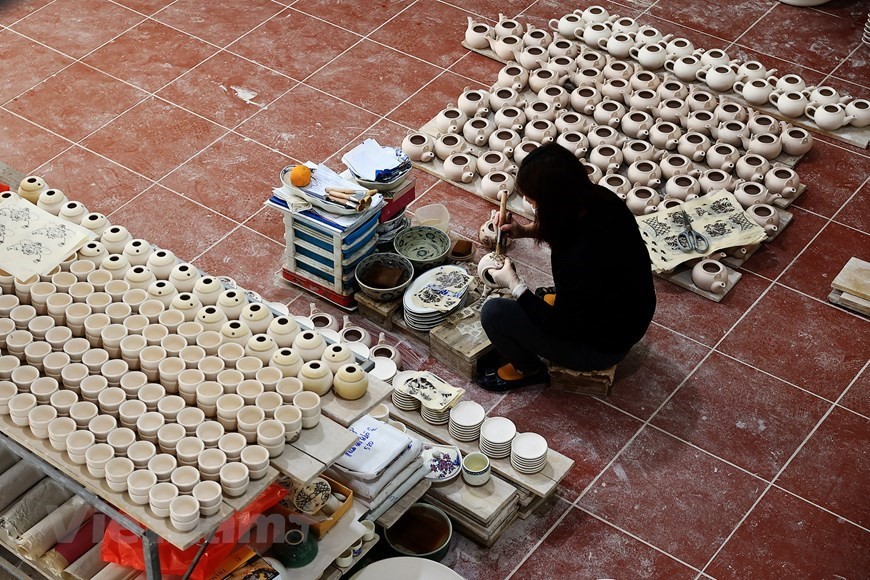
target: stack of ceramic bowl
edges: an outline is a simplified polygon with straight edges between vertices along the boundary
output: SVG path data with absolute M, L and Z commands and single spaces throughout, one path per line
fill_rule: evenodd
M 508 457 L 511 453 L 511 447 L 512 441 L 516 435 L 516 427 L 512 421 L 503 417 L 491 417 L 483 422 L 480 429 L 480 449 L 484 454 L 493 459 L 500 459 Z
M 511 443 L 511 465 L 519 472 L 527 474 L 531 474 L 536 473 L 542 470 L 546 464 L 547 459 L 548 445 L 546 439 L 542 436 L 536 433 L 529 432 L 517 434 Z
M 415 371 L 405 371 L 397 373 L 392 382 L 394 389 L 392 395 L 392 402 L 398 409 L 406 411 L 415 411 L 421 407 L 420 400 L 408 394 L 401 392 L 398 388 L 411 378 L 415 377 L 418 373 Z
M 429 408 L 424 405 L 421 409 L 421 415 L 426 422 L 433 425 L 442 425 L 447 424 L 450 418 L 450 409 L 448 408 L 440 411 Z
M 451 408 L 448 428 L 449 432 L 456 440 L 465 442 L 477 440 L 480 436 L 481 426 L 485 418 L 485 410 L 481 405 L 473 401 L 461 401 Z
M 449 265 L 435 268 L 422 274 L 408 287 L 403 296 L 404 318 L 407 324 L 412 328 L 419 331 L 429 331 L 439 325 L 452 314 L 462 308 L 467 301 L 469 286 L 465 285 L 460 301 L 447 310 L 437 308 L 429 306 L 423 307 L 418 305 L 413 297 L 418 292 L 428 286 L 436 286 L 440 284 L 439 279 L 449 276 L 456 276 L 460 273 L 463 277 L 468 276 L 464 269 Z
M 200 515 L 200 511 L 201 507 L 198 499 L 190 495 L 181 495 L 172 500 L 169 505 L 169 513 L 171 522 L 174 527 L 180 531 L 185 532 L 191 531 L 197 526 Z

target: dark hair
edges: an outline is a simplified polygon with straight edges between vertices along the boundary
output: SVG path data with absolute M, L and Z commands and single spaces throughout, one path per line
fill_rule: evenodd
M 537 204 L 535 223 L 537 230 L 536 238 L 552 247 L 569 243 L 578 224 L 578 220 L 606 202 L 610 192 L 592 184 L 583 165 L 573 153 L 557 144 L 551 143 L 543 145 L 532 151 L 523 159 L 516 178 L 516 190 Z

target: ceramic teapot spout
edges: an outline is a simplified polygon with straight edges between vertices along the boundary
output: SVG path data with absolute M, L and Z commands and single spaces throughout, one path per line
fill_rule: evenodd
M 435 156 L 434 152 L 430 151 L 427 151 L 422 154 L 420 158 L 422 162 L 429 162 L 433 160 Z
M 691 159 L 696 162 L 700 162 L 704 160 L 706 156 L 706 152 L 702 150 L 698 150 L 700 151 L 696 151 L 691 155 Z

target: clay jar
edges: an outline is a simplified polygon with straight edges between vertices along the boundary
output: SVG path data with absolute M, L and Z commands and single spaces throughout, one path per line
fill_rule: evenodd
M 465 139 L 469 142 L 480 147 L 487 143 L 489 137 L 496 128 L 496 124 L 491 119 L 476 117 L 467 122 L 463 128 L 462 132 Z
M 522 36 L 523 44 L 526 46 L 541 46 L 546 47 L 552 42 L 553 37 L 546 29 L 538 28 L 534 28 L 530 23 L 526 32 Z
M 731 121 L 735 121 L 746 122 L 749 117 L 748 112 L 745 107 L 737 103 L 723 99 L 725 98 L 721 96 L 719 104 L 714 110 L 714 115 L 718 122 Z
M 340 367 L 338 371 L 334 376 L 333 383 L 336 395 L 344 399 L 351 400 L 355 400 L 364 396 L 367 390 L 369 381 L 367 374 L 355 363 L 351 363 Z
M 503 88 L 498 88 L 490 95 L 490 106 L 496 114 L 504 108 L 507 107 L 512 106 L 516 107 L 525 106 L 526 102 L 524 99 L 520 99 L 519 92 L 511 87 L 501 87 Z
M 568 131 L 560 134 L 556 141 L 559 145 L 573 153 L 578 159 L 583 158 L 588 150 L 589 146 L 588 140 L 583 132 Z
M 627 58 L 630 54 L 630 50 L 635 44 L 634 38 L 626 32 L 618 32 L 609 37 L 600 39 L 598 43 L 599 48 L 606 51 L 612 56 L 616 58 L 623 59 Z
M 567 38 L 574 38 L 579 28 L 581 35 L 584 28 L 584 24 L 580 16 L 572 12 L 565 15 L 558 19 L 550 19 L 549 24 L 550 28 Z
M 224 324 L 221 330 L 222 339 L 224 343 L 235 343 L 244 347 L 252 336 L 252 332 L 244 322 L 233 320 Z
M 706 135 L 696 132 L 688 132 L 682 136 L 679 140 L 677 149 L 679 153 L 688 157 L 695 161 L 702 161 L 706 155 L 706 151 L 710 148 L 712 144 L 710 140 Z
M 291 348 L 280 348 L 274 352 L 267 366 L 278 368 L 282 373 L 283 377 L 296 377 L 301 369 L 304 362 L 299 354 Z
M 547 50 L 539 46 L 529 46 L 531 47 L 526 47 L 516 55 L 516 59 L 521 66 L 530 71 L 532 71 L 542 67 L 547 60 L 548 56 Z
M 300 331 L 300 329 L 295 319 L 288 316 L 280 316 L 275 318 L 271 321 L 266 334 L 271 337 L 279 348 L 284 348 L 292 346 L 293 341 Z
M 593 148 L 590 152 L 588 161 L 599 168 L 604 173 L 619 171 L 618 170 L 623 160 L 622 153 L 615 145 L 604 144 Z
M 779 194 L 785 198 L 790 198 L 796 195 L 800 183 L 798 175 L 795 171 L 789 168 L 780 166 L 773 167 L 765 176 L 764 184 L 770 192 Z
M 457 153 L 461 153 L 469 150 L 469 145 L 462 135 L 449 133 L 440 135 L 435 141 L 434 150 L 437 157 L 443 161 L 452 155 Z
M 132 239 L 125 244 L 123 252 L 124 255 L 132 266 L 144 266 L 147 264 L 148 258 L 153 251 L 150 243 L 143 239 Z
M 693 82 L 697 80 L 696 74 L 704 67 L 699 58 L 693 55 L 687 55 L 674 59 L 666 60 L 664 64 L 665 69 L 672 73 L 679 79 L 686 82 Z
M 340 368 L 345 365 L 350 364 L 355 362 L 354 353 L 347 344 L 341 343 L 335 343 L 328 346 L 322 354 L 321 359 L 330 369 L 333 373 L 337 373 Z
M 729 66 L 723 65 L 718 65 L 707 69 L 701 69 L 696 72 L 696 78 L 700 81 L 705 82 L 710 89 L 717 92 L 723 92 L 730 91 L 737 79 L 737 74 L 735 70 Z
M 48 186 L 42 178 L 37 176 L 28 176 L 20 181 L 18 191 L 18 195 L 24 199 L 35 205 L 37 204 L 41 193 L 47 190 Z
M 494 200 L 500 200 L 502 195 L 509 195 L 513 192 L 515 185 L 515 178 L 510 174 L 504 171 L 492 171 L 483 177 L 480 186 L 482 193 L 487 197 Z
M 298 374 L 298 378 L 303 382 L 303 391 L 310 391 L 322 396 L 326 394 L 332 386 L 333 378 L 333 374 L 327 365 L 319 360 L 312 360 L 303 364 Z
M 200 323 L 202 326 L 204 331 L 213 331 L 220 332 L 221 328 L 228 322 L 228 319 L 224 312 L 214 306 L 207 306 L 200 309 L 196 316 L 195 321 Z
M 855 99 L 846 105 L 846 113 L 854 118 L 851 122 L 852 126 L 860 128 L 867 127 L 870 123 L 870 102 L 866 99 Z
M 665 187 L 666 198 L 671 198 L 685 201 L 697 198 L 701 191 L 700 184 L 696 178 L 688 175 L 676 175 L 667 180 Z
M 739 181 L 735 181 L 731 175 L 719 169 L 709 169 L 702 174 L 699 178 L 701 189 L 705 194 L 714 191 L 722 190 L 733 191 Z
M 540 92 L 545 87 L 551 85 L 561 85 L 568 77 L 568 73 L 558 74 L 549 69 L 541 68 L 531 72 L 529 79 L 529 87 L 536 93 Z
M 688 175 L 699 176 L 701 172 L 687 157 L 679 154 L 667 154 L 660 160 L 660 166 L 663 175 L 667 180 L 676 175 Z
M 734 192 L 735 197 L 744 209 L 749 208 L 754 205 L 759 204 L 770 204 L 776 199 L 782 196 L 770 193 L 762 184 L 753 182 L 747 182 L 739 185 Z
M 844 105 L 837 103 L 830 103 L 818 107 L 812 104 L 807 106 L 805 111 L 807 116 L 811 119 L 822 129 L 828 131 L 833 131 L 842 127 L 852 122 L 856 118 L 847 114 Z
M 310 312 L 309 317 L 312 322 L 312 326 L 316 329 L 328 329 L 338 332 L 340 328 L 338 319 L 333 315 L 326 312 L 322 312 L 317 309 L 315 303 L 310 303 Z
M 171 272 L 177 261 L 174 253 L 168 250 L 158 249 L 150 254 L 146 265 L 155 275 L 160 280 L 166 280 L 170 277 Z
M 705 259 L 700 261 L 693 267 L 691 276 L 694 284 L 700 289 L 718 294 L 722 293 L 726 290 L 727 276 L 727 271 L 723 265 L 714 260 L 709 259 Z
M 616 146 L 622 146 L 624 139 L 616 130 L 608 126 L 605 125 L 594 127 L 587 133 L 587 138 L 591 147 L 595 147 L 606 144 Z
M 555 120 L 557 109 L 554 103 L 549 101 L 543 101 L 539 100 L 531 103 L 525 110 L 526 116 L 529 121 L 538 120 Z
M 100 240 L 106 248 L 109 253 L 119 254 L 123 252 L 125 245 L 132 240 L 132 236 L 126 228 L 122 226 L 114 225 L 107 229 L 100 238 Z
M 463 92 L 459 97 L 457 103 L 457 108 L 468 116 L 469 118 L 477 116 L 485 116 L 490 112 L 489 107 L 489 92 L 482 89 L 471 89 L 466 87 Z
M 480 175 L 484 176 L 493 171 L 515 171 L 516 167 L 510 161 L 502 152 L 494 151 L 489 151 L 480 156 L 477 160 L 477 169 Z
M 678 126 L 674 123 L 670 123 L 665 121 L 658 120 L 649 130 L 649 141 L 652 145 L 661 149 L 671 150 L 677 147 L 679 138 L 681 137 L 682 133 Z
M 193 265 L 186 263 L 181 263 L 173 267 L 168 280 L 177 288 L 179 292 L 192 292 L 196 281 L 200 276 L 199 272 Z
M 194 285 L 193 294 L 206 306 L 212 306 L 216 305 L 221 294 L 225 290 L 220 281 L 213 277 L 209 276 L 205 276 L 197 280 Z
M 666 74 L 664 79 L 658 86 L 656 90 L 660 97 L 665 100 L 674 98 L 684 100 L 689 94 L 689 88 L 684 83 L 674 79 Z
M 753 153 L 748 153 L 739 159 L 735 167 L 738 177 L 746 181 L 754 181 L 758 182 L 763 181 L 765 175 L 771 166 L 768 160 L 763 156 Z
M 314 331 L 303 331 L 296 336 L 292 347 L 302 358 L 306 362 L 318 360 L 320 359 L 327 346 L 322 336 L 318 333 Z
M 764 229 L 769 237 L 777 232 L 780 221 L 780 216 L 777 210 L 773 206 L 761 203 L 752 205 L 747 208 L 747 216 Z
M 704 134 L 710 136 L 712 134 L 715 123 L 715 118 L 711 111 L 703 110 L 699 110 L 690 113 L 681 124 L 688 131 L 692 131 Z
M 498 286 L 489 274 L 490 271 L 500 269 L 504 264 L 504 256 L 497 254 L 493 252 L 486 255 L 478 262 L 478 276 L 484 284 L 486 286 L 490 288 L 498 288 Z
M 781 138 L 782 147 L 784 152 L 790 155 L 802 155 L 806 153 L 812 148 L 813 142 L 813 138 L 811 134 L 802 128 L 792 126 L 788 126 L 782 133 Z
M 631 164 L 628 169 L 627 174 L 628 178 L 633 184 L 646 186 L 650 188 L 658 187 L 661 183 L 661 179 L 662 175 L 660 167 L 652 161 L 642 160 Z
M 512 34 L 497 38 L 487 38 L 490 47 L 502 61 L 508 61 L 517 60 L 523 47 L 521 37 Z
M 739 151 L 732 145 L 725 143 L 716 143 L 707 150 L 706 162 L 711 168 L 720 169 L 729 172 L 733 170 L 740 157 Z
M 455 107 L 448 106 L 437 114 L 434 121 L 436 127 L 441 134 L 455 134 L 460 132 L 468 119 L 468 115 Z
M 743 139 L 750 136 L 749 130 L 745 123 L 738 121 L 729 121 L 721 123 L 712 130 L 713 137 L 719 142 L 728 144 L 733 146 L 738 147 L 743 145 Z
M 194 320 L 198 312 L 203 307 L 199 300 L 199 299 L 189 292 L 185 292 L 175 296 L 170 304 L 170 308 L 176 310 L 181 311 L 184 316 L 185 322 L 190 322 Z
M 151 284 L 156 282 L 156 276 L 145 266 L 134 266 L 127 270 L 123 279 L 128 282 L 130 289 L 138 289 L 147 290 Z
M 448 179 L 458 182 L 467 183 L 471 183 L 476 175 L 476 166 L 473 156 L 463 153 L 454 153 L 444 160 L 444 172 Z
M 598 184 L 610 190 L 614 193 L 618 195 L 621 199 L 625 200 L 628 192 L 632 189 L 632 185 L 628 178 L 622 175 L 616 174 L 606 174 L 598 182 Z
M 64 220 L 77 224 L 79 224 L 88 212 L 87 208 L 79 202 L 71 201 L 63 205 L 58 217 Z
M 643 89 L 656 90 L 662 80 L 655 74 L 649 71 L 641 70 L 643 71 L 636 72 L 629 80 L 630 85 L 633 90 L 639 90 Z
M 718 102 L 710 92 L 699 90 L 692 90 L 685 99 L 688 104 L 691 111 L 705 110 L 712 112 L 718 106 Z
M 625 115 L 625 105 L 612 100 L 606 100 L 596 104 L 591 117 L 600 125 L 606 125 L 610 127 L 618 127 L 620 122 Z
M 60 190 L 56 189 L 47 189 L 40 194 L 37 204 L 37 207 L 41 208 L 55 216 L 59 215 L 61 208 L 68 200 L 64 193 Z
M 250 329 L 252 333 L 257 334 L 265 333 L 274 317 L 274 316 L 266 305 L 255 303 L 250 303 L 244 307 L 240 316 L 239 320 L 245 323 Z
M 644 215 L 656 211 L 658 202 L 659 204 L 661 199 L 658 193 L 650 187 L 642 186 L 636 186 L 626 193 L 626 204 L 631 211 L 636 215 Z
M 509 129 L 521 132 L 527 121 L 526 113 L 520 108 L 513 106 L 506 106 L 497 111 L 494 116 L 494 122 L 497 128 L 502 128 Z
M 569 100 L 574 111 L 587 115 L 592 115 L 595 105 L 601 102 L 603 97 L 598 89 L 594 87 L 586 87 L 580 86 L 570 93 Z
M 638 47 L 632 47 L 629 51 L 630 56 L 638 61 L 645 69 L 654 71 L 663 67 L 668 59 L 668 55 L 663 44 L 655 43 L 651 43 Z
M 483 23 L 475 23 L 470 16 L 467 19 L 468 24 L 465 33 L 465 42 L 471 47 L 477 49 L 484 49 L 489 48 L 488 38 L 494 34 L 490 26 Z
M 568 106 L 569 100 L 569 94 L 563 87 L 556 85 L 551 85 L 545 87 L 538 92 L 537 96 L 540 101 L 552 103 L 555 109 L 564 109 Z M 567 57 L 559 57 L 563 59 Z
M 404 139 L 401 146 L 404 153 L 413 161 L 430 162 L 434 157 L 434 139 L 429 135 L 418 132 L 407 135 Z
M 748 139 L 744 138 L 741 140 L 744 148 L 747 152 L 772 160 L 778 157 L 782 151 L 782 143 L 779 135 L 764 133 L 759 135 L 755 135 Z
M 770 103 L 777 107 L 780 113 L 786 117 L 797 118 L 804 114 L 808 104 L 808 100 L 805 94 L 799 91 L 790 91 L 781 93 L 774 91 L 769 95 L 768 99 Z
M 520 145 L 521 138 L 516 131 L 509 129 L 497 129 L 490 137 L 488 144 L 490 149 L 503 152 L 506 156 L 511 157 L 516 146 Z
M 177 289 L 170 283 L 164 280 L 158 280 L 149 285 L 147 290 L 149 299 L 159 300 L 167 309 L 171 304 L 173 299 L 178 293 Z

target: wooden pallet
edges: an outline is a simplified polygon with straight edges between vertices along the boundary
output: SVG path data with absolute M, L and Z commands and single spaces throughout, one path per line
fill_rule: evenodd
M 486 547 L 491 547 L 518 517 L 518 508 L 515 503 L 510 509 L 506 509 L 498 513 L 496 519 L 490 524 L 486 526 L 481 525 L 473 519 L 466 516 L 464 512 L 457 510 L 455 504 L 440 501 L 432 496 L 426 498 L 429 503 L 444 510 L 451 519 L 458 530 L 468 538 Z
M 742 276 L 741 273 L 725 265 L 728 276 L 724 291 L 720 293 L 716 293 L 704 290 L 696 286 L 692 280 L 691 274 L 692 268 L 686 267 L 681 267 L 673 272 L 669 273 L 655 273 L 656 276 L 660 277 L 701 296 L 709 299 L 715 302 L 720 302 L 732 289 Z
M 795 119 L 782 115 L 777 108 L 770 104 L 757 105 L 746 102 L 741 95 L 733 91 L 720 92 L 710 89 L 706 84 L 699 81 L 680 81 L 690 86 L 716 94 L 725 96 L 729 99 L 749 107 L 757 109 L 773 117 L 787 122 L 793 125 L 802 127 L 808 130 L 823 134 L 843 142 L 866 148 L 870 142 L 870 126 L 861 128 L 849 126 L 844 127 L 835 131 L 830 131 L 819 128 L 817 124 L 807 117 L 803 116 L 799 119 Z M 463 40 L 462 46 L 473 52 L 502 63 L 507 64 L 505 60 L 500 58 L 492 49 L 478 49 L 470 46 Z M 666 73 L 665 68 L 652 72 Z M 629 56 L 626 60 L 633 60 Z
M 551 364 L 549 371 L 551 387 L 561 390 L 579 394 L 606 397 L 610 395 L 616 369 L 616 365 L 604 370 L 587 372 L 577 371 L 557 366 Z
M 433 485 L 426 496 L 450 506 L 456 511 L 482 526 L 489 526 L 505 511 L 510 511 L 514 506 L 519 507 L 517 490 L 515 486 L 497 476 L 492 476 L 486 484 L 474 487 L 466 484 L 460 475 L 451 480 Z
M 866 316 L 870 316 L 870 301 L 854 295 L 834 289 L 828 296 L 828 300 L 832 303 L 862 315 Z
M 430 354 L 438 360 L 468 379 L 474 379 L 478 373 L 478 364 L 482 357 L 492 350 L 493 346 L 480 323 L 480 309 L 483 303 L 478 300 L 454 315 L 430 332 L 429 338 Z
M 433 481 L 423 478 L 414 485 L 401 499 L 382 514 L 375 522 L 384 528 L 390 528 L 413 504 L 418 502 L 428 491 Z
M 767 239 L 762 243 L 770 243 L 779 236 L 782 232 L 793 220 L 795 214 L 778 207 L 776 209 L 780 217 L 780 222 L 777 231 L 769 235 Z M 757 244 L 750 248 L 746 255 L 742 257 L 728 256 L 719 260 L 724 264 L 734 269 L 742 267 L 756 251 L 760 248 L 762 244 Z
M 4 183 L 8 185 L 11 191 L 17 192 L 20 182 L 26 175 L 6 164 L 0 161 L 0 183 Z
M 358 292 L 353 296 L 357 303 L 358 313 L 380 327 L 388 331 L 393 330 L 393 316 L 402 311 L 402 299 L 400 298 L 389 302 L 377 301 L 362 292 Z
M 541 472 L 534 474 L 523 474 L 518 472 L 511 466 L 509 458 L 501 459 L 491 459 L 492 471 L 507 480 L 534 493 L 539 496 L 546 496 L 557 486 L 574 464 L 573 460 L 550 448 L 548 452 L 547 464 Z M 392 417 L 403 422 L 410 428 L 438 442 L 456 446 L 465 454 L 479 451 L 478 442 L 461 442 L 454 439 L 449 433 L 447 425 L 432 425 L 425 422 L 419 412 L 415 411 L 411 412 L 403 411 L 388 403 Z
M 834 279 L 832 283 L 832 288 L 855 296 L 865 300 L 870 300 L 870 263 L 855 257 L 852 257 Z

